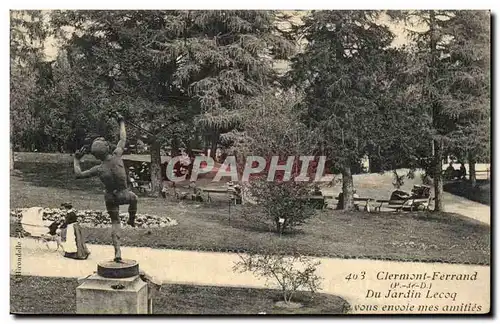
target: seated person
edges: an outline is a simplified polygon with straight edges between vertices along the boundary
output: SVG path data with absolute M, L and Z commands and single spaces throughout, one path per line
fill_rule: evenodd
M 64 224 L 65 219 L 64 215 L 63 217 L 62 215 L 60 219 L 53 222 L 48 226 L 49 230 L 48 235 L 54 236 L 58 234 L 57 231 L 60 227 L 61 226 Z
M 461 179 L 462 175 L 462 173 L 461 169 L 459 170 L 454 169 L 454 168 L 451 161 L 448 167 L 445 172 L 445 175 L 446 179 L 450 180 L 457 179 Z
M 75 259 L 87 259 L 90 254 L 85 242 L 81 227 L 78 223 L 76 214 L 74 211 L 70 211 L 66 216 L 61 232 L 62 242 L 65 252 L 64 257 Z
M 355 207 L 355 208 L 359 210 L 360 208 L 360 202 L 358 201 L 354 201 L 354 203 L 353 203 Z M 353 191 L 353 198 L 359 198 L 359 195 L 358 195 L 356 190 L 354 188 Z
M 452 179 L 456 179 L 460 180 L 461 178 L 461 171 L 459 170 L 455 170 L 453 173 Z
M 47 233 L 50 238 L 50 240 L 55 241 L 57 244 L 57 248 L 58 250 L 60 246 L 64 252 L 64 246 L 62 245 L 61 238 L 58 231 L 65 221 L 65 217 L 63 215 L 60 219 L 53 222 L 48 226 L 49 230 L 49 232 Z
M 59 219 L 51 223 L 48 227 L 49 231 L 46 238 L 48 238 L 53 241 L 57 242 L 57 248 L 58 250 L 60 246 L 64 252 L 64 246 L 62 245 L 60 233 L 60 229 L 61 229 L 65 227 L 65 219 L 66 219 L 65 215 L 62 215 Z M 68 212 L 72 209 L 72 205 L 68 203 L 64 203 L 60 205 L 65 208 Z
M 196 186 L 196 182 L 195 181 L 191 181 L 189 185 L 189 188 L 192 189 L 191 199 L 194 201 L 201 202 L 203 202 L 203 199 L 201 195 L 202 194 L 202 190 Z
M 231 201 L 235 203 L 236 204 L 240 204 L 242 203 L 241 186 L 237 183 L 232 182 L 234 181 L 230 181 L 226 184 L 228 191 L 229 191 L 231 195 L 230 196 Z
M 421 185 L 414 185 L 414 186 L 411 192 L 411 197 L 419 199 L 420 198 L 429 198 L 430 194 L 430 187 Z
M 322 196 L 322 193 L 318 185 L 314 185 L 314 187 L 312 191 L 312 195 L 317 196 Z
M 233 197 L 234 195 L 235 204 L 242 204 L 242 194 L 241 190 L 242 190 L 241 186 L 238 184 L 237 183 L 234 187 L 234 192 Z
M 162 183 L 161 195 L 163 198 L 167 198 L 168 192 L 168 186 L 166 182 L 164 180 Z
M 391 193 L 390 200 L 405 200 L 411 197 L 411 195 L 407 192 L 400 190 L 396 190 Z
M 452 179 L 454 175 L 455 171 L 454 167 L 453 166 L 453 162 L 450 162 L 449 165 L 445 171 L 445 175 L 447 179 Z
M 130 166 L 129 169 L 129 182 L 133 189 L 138 187 L 137 179 L 139 178 L 135 172 L 135 168 L 132 166 Z
M 460 171 L 460 179 L 461 179 L 465 180 L 466 178 L 466 168 L 463 162 L 461 162 Z
M 339 210 L 343 209 L 343 192 L 340 192 L 337 197 L 338 202 L 337 205 L 336 209 Z

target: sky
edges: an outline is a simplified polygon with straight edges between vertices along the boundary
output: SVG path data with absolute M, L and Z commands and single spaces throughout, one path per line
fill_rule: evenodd
M 385 13 L 380 20 L 381 23 L 386 24 L 395 35 L 395 38 L 392 45 L 396 47 L 400 46 L 408 42 L 408 38 L 405 32 L 405 27 L 403 23 L 393 23 Z M 45 50 L 46 59 L 49 61 L 55 60 L 57 56 L 58 50 L 58 45 L 56 39 L 52 36 L 46 40 L 44 47 L 45 47 Z M 295 13 L 292 19 L 296 22 L 300 21 L 300 17 L 307 12 L 305 11 L 284 11 L 290 13 Z M 276 67 L 280 69 L 285 67 L 286 63 L 282 62 L 279 62 Z M 50 11 L 45 10 L 46 14 Z

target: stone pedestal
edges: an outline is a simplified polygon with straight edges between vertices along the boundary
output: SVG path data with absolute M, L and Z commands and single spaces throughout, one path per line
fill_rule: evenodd
M 103 277 L 108 278 L 112 278 L 116 279 L 121 278 L 127 278 L 139 275 L 139 266 L 137 262 L 133 260 L 125 260 L 125 259 L 120 262 L 108 261 L 98 263 L 97 270 L 97 274 Z
M 76 298 L 77 314 L 148 314 L 148 288 L 146 283 L 142 281 L 139 275 L 139 268 L 137 262 L 125 259 L 123 263 L 107 262 L 99 263 L 98 268 L 98 272 L 83 279 L 78 280 L 80 284 L 76 290 Z

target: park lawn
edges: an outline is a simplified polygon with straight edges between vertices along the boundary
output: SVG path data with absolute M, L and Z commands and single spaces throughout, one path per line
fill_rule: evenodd
M 193 315 L 242 314 L 257 314 L 261 312 L 268 314 L 341 314 L 347 311 L 349 304 L 342 298 L 332 295 L 319 293 L 313 294 L 306 292 L 298 292 L 293 301 L 301 303 L 303 307 L 296 309 L 276 307 L 274 303 L 281 300 L 280 291 L 268 289 L 242 288 L 170 284 L 162 286 L 161 290 L 155 295 L 153 303 L 153 314 L 189 314 Z M 76 279 L 70 278 L 23 276 L 16 277 L 12 276 L 10 280 L 10 307 L 11 313 L 45 314 L 76 314 L 76 288 L 78 284 Z
M 317 212 L 315 216 L 297 232 L 280 236 L 271 232 L 264 226 L 254 224 L 241 217 L 241 206 L 231 208 L 231 218 L 227 203 L 199 204 L 162 199 L 140 198 L 138 213 L 172 217 L 180 224 L 172 227 L 149 229 L 123 229 L 122 240 L 124 246 L 136 246 L 211 251 L 247 251 L 258 252 L 271 247 L 280 249 L 286 253 L 299 252 L 307 255 L 329 257 L 383 259 L 405 261 L 434 261 L 454 263 L 489 264 L 490 256 L 490 227 L 462 216 L 448 213 L 429 213 L 421 212 L 407 213 L 384 212 L 376 214 L 327 210 Z M 71 163 L 67 161 L 63 163 L 17 163 L 15 167 L 22 170 L 11 175 L 11 208 L 36 206 L 57 207 L 64 202 L 72 202 L 76 209 L 104 209 L 102 188 L 97 179 L 75 181 L 72 175 Z M 88 243 L 101 244 L 111 244 L 109 229 L 86 228 Z M 15 229 L 10 233 L 15 236 Z

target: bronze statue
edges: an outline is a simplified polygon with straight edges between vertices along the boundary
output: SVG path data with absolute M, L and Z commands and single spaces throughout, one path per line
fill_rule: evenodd
M 111 152 L 110 144 L 102 137 L 95 139 L 91 145 L 90 152 L 94 157 L 102 161 L 101 165 L 95 166 L 88 170 L 82 171 L 80 167 L 80 160 L 87 150 L 83 148 L 76 152 L 74 158 L 74 171 L 77 178 L 86 178 L 98 176 L 105 187 L 105 200 L 106 208 L 110 216 L 112 224 L 112 240 L 115 253 L 114 262 L 121 262 L 121 253 L 119 240 L 121 226 L 119 216 L 119 206 L 127 204 L 129 205 L 128 211 L 129 215 L 128 224 L 135 228 L 135 218 L 137 210 L 137 196 L 128 189 L 126 174 L 122 157 L 124 151 L 126 140 L 126 133 L 124 119 L 120 114 L 116 114 L 120 129 L 120 139 L 115 150 Z

